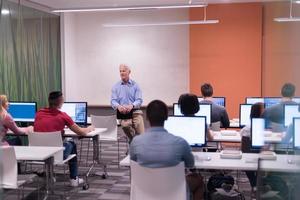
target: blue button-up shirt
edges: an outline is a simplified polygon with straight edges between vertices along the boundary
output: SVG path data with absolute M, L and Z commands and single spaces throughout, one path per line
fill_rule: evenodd
M 143 100 L 142 99 L 142 94 L 141 90 L 136 82 L 130 79 L 129 80 L 127 83 L 120 81 L 114 85 L 112 89 L 111 102 L 113 109 L 118 109 L 116 108 L 120 105 L 133 105 L 135 109 L 136 108 L 140 108 L 141 105 Z
M 184 161 L 186 167 L 194 167 L 194 157 L 192 153 L 189 145 L 183 138 L 173 135 L 169 133 L 162 127 L 151 127 L 144 133 L 133 138 L 133 139 L 130 145 L 130 158 L 145 167 L 154 168 L 169 167 L 174 166 Z

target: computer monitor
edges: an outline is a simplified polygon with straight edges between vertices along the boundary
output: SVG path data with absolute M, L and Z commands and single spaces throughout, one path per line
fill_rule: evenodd
M 246 102 L 245 100 L 246 104 L 254 104 L 259 102 L 260 103 L 264 103 L 264 98 L 262 97 L 246 97 Z
M 64 102 L 60 110 L 63 112 L 67 113 L 73 120 L 76 123 L 81 125 L 85 125 L 87 122 L 87 102 Z
M 251 146 L 253 149 L 257 149 L 263 147 L 265 144 L 264 136 L 265 128 L 265 119 L 263 118 L 252 118 L 251 121 Z
M 245 125 L 250 125 L 251 123 L 250 115 L 251 111 L 252 104 L 240 104 L 240 114 L 239 123 L 240 127 L 247 126 Z
M 300 97 L 295 97 L 291 99 L 293 100 L 292 101 L 296 102 L 296 103 L 300 104 Z
M 264 97 L 264 99 L 265 107 L 267 108 L 271 106 L 275 105 L 281 102 L 282 98 L 280 97 Z
M 293 104 L 288 104 L 284 105 L 284 124 L 286 127 L 293 123 L 293 118 L 298 117 L 300 117 L 300 105 L 296 104 L 297 105 Z
M 294 149 L 298 149 L 299 151 L 300 147 L 300 118 L 296 117 L 298 118 L 294 118 L 293 121 L 293 139 Z
M 205 145 L 206 143 L 206 117 L 202 117 L 196 116 L 192 117 L 180 116 L 169 116 L 167 120 L 166 120 L 164 124 L 164 128 L 170 133 L 176 136 L 182 137 L 184 139 L 188 142 L 190 146 L 196 147 L 200 147 Z
M 225 105 L 226 102 L 226 98 L 224 97 L 213 97 L 213 102 L 218 105 L 225 107 L 226 103 Z M 198 97 L 198 101 L 200 102 L 204 100 L 204 98 L 202 97 Z
M 211 124 L 211 119 L 212 105 L 210 104 L 199 104 L 199 111 L 194 115 L 197 116 L 205 116 L 206 118 L 206 120 L 207 124 Z M 173 106 L 173 115 L 176 116 L 183 116 L 183 114 L 181 112 L 180 107 L 178 103 L 174 103 Z
M 19 122 L 34 122 L 36 112 L 37 108 L 37 103 L 35 102 L 9 102 L 8 113 L 13 117 L 14 121 Z

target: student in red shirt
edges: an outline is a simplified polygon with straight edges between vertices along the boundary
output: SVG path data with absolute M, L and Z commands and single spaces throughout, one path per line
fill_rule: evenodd
M 90 132 L 94 130 L 94 126 L 90 126 L 86 128 L 82 128 L 77 125 L 72 119 L 72 118 L 65 113 L 59 110 L 63 104 L 64 100 L 62 92 L 58 91 L 50 92 L 48 99 L 49 107 L 47 108 L 40 109 L 36 114 L 34 125 L 34 132 L 46 132 L 63 131 L 66 126 L 74 132 L 79 135 L 83 136 Z M 78 175 L 77 156 L 69 161 L 70 179 L 70 185 L 74 187 L 78 186 L 79 184 L 83 183 L 83 179 L 79 178 L 78 179 Z M 77 154 L 76 145 L 73 141 L 64 141 L 64 145 L 65 149 L 64 152 L 64 159 L 68 157 L 71 154 Z

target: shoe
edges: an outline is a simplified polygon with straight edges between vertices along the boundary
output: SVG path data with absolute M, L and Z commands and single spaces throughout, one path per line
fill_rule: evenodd
M 76 179 L 70 179 L 70 186 L 74 187 L 78 187 L 79 185 L 84 183 L 84 180 L 81 178 L 76 177 Z

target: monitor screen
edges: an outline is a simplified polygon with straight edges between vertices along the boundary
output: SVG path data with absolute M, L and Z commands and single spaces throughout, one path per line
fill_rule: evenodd
M 252 145 L 251 143 L 252 148 L 259 148 L 263 146 L 264 146 L 265 142 L 264 140 L 265 124 L 265 119 L 263 118 L 252 118 L 251 123 L 251 131 Z
M 199 110 L 195 115 L 196 116 L 205 116 L 206 118 L 206 120 L 207 124 L 211 124 L 211 113 L 212 108 L 211 104 L 199 104 L 200 109 Z M 181 112 L 179 104 L 175 103 L 174 102 L 173 109 L 173 115 L 176 116 L 183 116 L 183 114 Z
M 63 112 L 67 113 L 73 120 L 75 123 L 82 124 L 86 124 L 87 120 L 87 102 L 64 102 L 60 110 Z
M 265 107 L 267 108 L 276 104 L 280 103 L 282 99 L 281 97 L 265 97 L 264 99 Z
M 298 105 L 284 105 L 284 122 L 285 126 L 288 126 L 293 123 L 293 118 L 298 117 L 300 117 L 300 106 Z
M 293 138 L 294 148 L 299 149 L 300 149 L 300 118 L 294 118 L 293 121 L 293 130 L 294 128 L 293 132 L 294 134 Z
M 300 104 L 300 97 L 295 97 L 291 99 L 293 100 L 292 101 L 296 102 L 296 103 Z
M 254 104 L 260 102 L 260 103 L 264 103 L 264 98 L 262 97 L 246 97 L 246 104 Z
M 225 97 L 213 97 L 213 102 L 218 105 L 225 107 L 226 104 L 225 103 L 226 99 L 225 101 Z M 202 97 L 198 97 L 198 101 L 200 102 L 204 100 L 204 98 Z
M 36 102 L 9 102 L 8 113 L 13 117 L 14 121 L 19 122 L 34 122 L 35 114 L 36 114 L 37 104 Z
M 240 104 L 240 117 L 239 119 L 240 127 L 248 125 L 252 124 L 251 123 L 250 115 L 251 111 L 252 104 Z
M 206 129 L 206 119 L 205 117 L 201 117 L 193 116 L 195 117 L 175 116 L 169 116 L 167 120 L 166 120 L 164 124 L 164 128 L 170 133 L 176 136 L 179 136 L 183 138 L 188 142 L 190 146 L 194 146 L 196 147 L 200 146 L 204 146 L 206 142 L 206 133 L 205 135 Z

